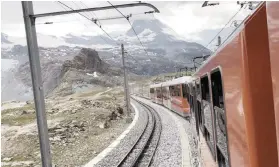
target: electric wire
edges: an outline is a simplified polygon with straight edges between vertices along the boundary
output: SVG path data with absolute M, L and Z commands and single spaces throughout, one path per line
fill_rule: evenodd
M 138 36 L 138 35 L 132 25 L 130 21 L 129 22 L 129 17 L 126 16 L 111 3 L 112 2 L 107 1 L 113 8 L 114 6 L 114 9 L 118 11 L 125 19 L 126 17 L 126 19 L 129 23 L 138 40 L 140 43 L 144 51 L 145 51 L 147 55 L 148 57 L 148 53 L 144 47 L 139 37 Z
M 97 32 L 99 36 L 105 43 L 110 44 L 101 34 Z M 78 18 L 76 17 L 78 19 L 75 21 L 80 21 L 85 27 L 89 29 L 89 25 L 88 25 L 84 23 Z M 58 3 L 66 12 L 67 10 L 64 6 L 59 3 Z M 73 15 L 75 16 L 77 15 Z
M 92 11 L 88 13 L 92 14 L 91 15 L 93 19 L 95 16 L 95 18 L 98 22 L 100 26 L 101 24 L 101 23 L 99 19 L 97 19 L 97 15 Z M 88 6 L 84 3 L 81 1 L 79 2 L 86 8 L 88 8 Z
M 108 37 L 118 45 L 119 45 L 118 42 L 113 39 L 102 27 L 103 26 L 98 25 L 95 21 L 95 23 Z M 60 1 L 57 2 L 59 3 L 74 11 L 74 9 L 65 4 Z M 80 13 L 81 12 L 76 12 L 79 14 L 83 17 L 92 22 L 92 20 L 86 16 Z
M 206 48 L 207 50 L 207 48 L 215 39 L 225 28 L 235 17 L 241 10 L 243 7 L 242 5 L 240 8 L 229 20 L 223 27 L 212 39 L 202 50 L 203 52 Z M 228 36 L 224 41 L 224 42 L 221 43 L 220 46 L 230 37 L 231 34 L 232 36 L 233 32 L 235 32 L 239 25 L 241 25 L 240 23 Z M 203 65 L 201 64 L 203 63 L 193 62 L 199 65 Z M 215 49 L 214 51 L 216 51 Z
M 232 20 L 241 10 L 243 8 L 241 7 L 229 20 L 223 27 L 213 38 L 206 46 L 206 49 L 215 39 L 225 28 Z
M 75 7 L 76 5 L 77 9 L 83 9 L 79 7 L 81 6 L 75 2 L 77 1 L 71 1 L 74 5 Z M 86 15 L 89 19 L 90 17 L 90 16 L 88 12 L 83 12 L 85 16 Z

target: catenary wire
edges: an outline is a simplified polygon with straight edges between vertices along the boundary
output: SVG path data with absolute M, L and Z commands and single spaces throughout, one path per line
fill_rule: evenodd
M 132 25 L 130 21 L 129 22 L 129 17 L 126 16 L 111 3 L 112 2 L 107 1 L 110 5 L 114 7 L 114 9 L 118 11 L 125 19 L 126 17 L 126 19 L 129 23 L 138 40 L 140 43 L 143 49 L 146 53 L 148 56 L 148 53 L 144 47 L 139 37 L 138 36 L 138 35 Z
M 117 41 L 112 38 L 102 27 L 103 26 L 98 25 L 95 21 L 95 23 L 108 37 L 118 45 L 119 45 Z M 74 9 L 65 4 L 60 1 L 57 2 L 63 5 L 72 10 L 74 10 Z M 79 14 L 83 17 L 92 22 L 92 20 L 86 16 L 82 14 L 79 12 L 77 13 Z

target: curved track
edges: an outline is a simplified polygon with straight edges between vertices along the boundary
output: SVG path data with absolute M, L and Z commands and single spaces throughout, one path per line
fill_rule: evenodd
M 162 128 L 160 116 L 157 113 L 153 108 L 133 98 L 134 100 L 138 102 L 147 113 L 148 117 L 148 120 L 141 134 L 136 141 L 129 151 L 118 164 L 117 166 L 120 167 L 127 167 L 142 166 L 147 167 L 145 166 L 150 166 L 151 164 L 159 142 Z

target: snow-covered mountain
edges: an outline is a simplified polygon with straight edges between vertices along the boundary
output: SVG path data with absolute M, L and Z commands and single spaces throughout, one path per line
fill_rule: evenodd
M 123 43 L 126 51 L 129 53 L 126 57 L 127 65 L 128 69 L 133 73 L 141 75 L 156 75 L 161 73 L 172 72 L 182 67 L 191 65 L 193 57 L 208 54 L 211 52 L 199 44 L 192 42 L 188 42 L 180 37 L 167 26 L 158 20 L 135 20 L 132 24 L 140 39 L 148 53 L 148 55 L 145 53 L 140 44 L 132 29 L 130 29 L 126 32 L 121 34 L 114 32 L 112 36 L 119 43 Z M 99 36 L 79 36 L 71 34 L 59 37 L 41 34 L 37 34 L 41 60 L 41 63 L 44 70 L 53 69 L 60 69 L 59 65 L 63 64 L 64 61 L 73 59 L 74 56 L 83 48 L 91 48 L 97 50 L 101 59 L 112 66 L 117 67 L 122 66 L 121 59 L 121 51 L 120 46 L 115 44 L 115 42 L 105 35 Z M 29 71 L 28 57 L 25 37 L 15 37 L 10 34 L 1 33 L 1 59 L 7 61 L 16 61 L 17 66 L 12 63 L 8 63 L 6 68 L 14 70 L 4 71 L 2 65 L 2 80 L 9 81 L 9 82 L 2 82 L 2 99 L 4 100 L 3 95 L 3 91 L 10 91 L 5 84 L 11 82 L 10 76 L 14 76 L 12 80 L 15 83 L 17 78 L 20 83 L 27 83 L 21 78 L 22 72 L 17 72 L 19 69 Z M 53 77 L 47 75 L 45 79 Z M 30 82 L 27 86 L 29 91 Z

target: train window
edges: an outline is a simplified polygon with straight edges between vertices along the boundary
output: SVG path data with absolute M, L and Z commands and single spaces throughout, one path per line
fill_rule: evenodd
M 219 166 L 229 166 L 228 144 L 227 133 L 226 114 L 225 116 L 224 101 L 222 85 L 222 79 L 220 71 L 216 71 L 211 74 L 211 85 L 212 95 L 214 110 L 215 118 L 216 116 L 215 122 L 216 128 L 215 126 L 216 136 L 217 134 L 216 138 L 217 144 L 216 142 L 217 148 L 217 159 Z
M 197 82 L 196 87 L 197 97 L 200 96 L 200 84 L 198 83 Z
M 177 96 L 181 96 L 181 87 L 182 86 L 178 85 L 176 87 L 176 92 Z
M 156 90 L 157 98 L 161 98 L 161 88 L 156 88 Z
M 211 77 L 212 92 L 213 98 L 212 96 L 213 100 L 213 105 L 218 107 L 224 109 L 224 101 L 223 97 L 222 82 L 221 75 L 220 71 L 217 71 L 213 73 L 212 72 Z
M 182 92 L 183 98 L 187 98 L 187 91 L 186 84 L 182 84 Z
M 150 93 L 154 93 L 154 88 L 151 88 L 150 91 Z
M 174 86 L 169 86 L 170 95 L 173 96 L 174 96 Z
M 180 85 L 176 85 L 174 86 L 170 86 L 171 97 L 172 96 L 180 96 L 181 92 L 180 94 L 181 89 L 180 91 Z
M 201 89 L 202 93 L 201 91 L 202 95 L 202 99 L 207 101 L 210 102 L 210 98 L 209 87 L 208 77 L 206 76 L 202 78 L 201 79 Z
M 166 99 L 164 100 L 168 99 L 167 92 L 167 88 L 166 87 L 162 87 L 162 93 L 163 99 Z

